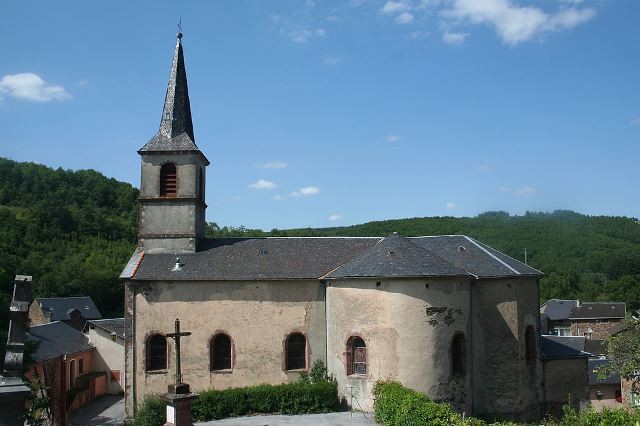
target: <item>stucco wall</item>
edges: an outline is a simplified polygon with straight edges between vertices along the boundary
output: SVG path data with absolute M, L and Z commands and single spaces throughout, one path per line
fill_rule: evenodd
M 610 384 L 606 385 L 593 385 L 589 387 L 589 398 L 593 409 L 597 411 L 602 411 L 603 408 L 618 408 L 622 407 L 622 402 L 616 401 L 616 391 L 621 392 L 621 388 L 620 384 Z M 599 391 L 601 395 L 597 395 Z
M 547 403 L 547 413 L 557 417 L 562 416 L 562 406 L 571 401 L 573 406 L 578 410 L 586 408 L 589 404 L 589 392 L 587 358 L 574 358 L 570 359 L 554 359 L 545 361 L 545 379 Z
M 116 342 L 112 341 L 110 333 L 98 327 L 90 326 L 88 334 L 89 340 L 95 347 L 95 351 L 93 359 L 93 371 L 103 371 L 107 374 L 106 379 L 107 393 L 114 394 L 122 393 L 124 390 L 123 386 L 125 381 L 125 369 L 124 340 L 120 337 L 116 337 Z M 111 372 L 117 370 L 120 374 L 120 381 L 113 380 Z
M 371 411 L 373 404 L 371 390 L 374 383 L 381 379 L 397 380 L 409 387 L 425 393 L 435 400 L 452 402 L 461 410 L 468 412 L 470 405 L 470 362 L 467 362 L 467 375 L 462 378 L 454 378 L 451 374 L 450 345 L 455 332 L 464 332 L 467 342 L 467 361 L 471 356 L 472 350 L 469 341 L 468 309 L 470 295 L 468 278 L 453 279 L 419 279 L 341 280 L 328 283 L 327 292 L 327 319 L 328 369 L 336 375 L 341 396 L 351 403 L 351 391 L 356 396 L 361 407 Z M 355 335 L 362 338 L 367 346 L 367 376 L 346 376 L 346 346 L 348 338 Z M 354 400 L 353 405 L 359 408 Z
M 175 319 L 180 318 L 182 331 L 191 331 L 191 336 L 182 339 L 182 370 L 184 382 L 189 383 L 193 391 L 269 383 L 274 384 L 298 380 L 299 372 L 284 372 L 284 345 L 287 335 L 293 332 L 303 332 L 307 338 L 307 361 L 309 365 L 316 359 L 325 359 L 324 289 L 317 280 L 301 281 L 273 281 L 224 282 L 162 282 L 151 284 L 136 283 L 135 310 L 135 391 L 138 402 L 148 393 L 164 393 L 174 379 L 175 357 L 173 341 L 169 339 L 168 370 L 160 372 L 145 372 L 145 341 L 151 334 L 173 332 Z M 217 332 L 224 332 L 231 337 L 233 344 L 233 368 L 231 372 L 209 372 L 209 340 Z M 132 390 L 129 371 L 127 381 L 127 415 L 130 415 Z M 127 369 L 133 362 L 134 354 L 127 341 Z M 129 298 L 126 309 L 127 316 L 134 311 Z M 127 327 L 132 327 L 128 320 Z
M 539 418 L 542 408 L 542 366 L 540 361 L 539 328 L 538 284 L 535 278 L 520 277 L 512 278 L 481 279 L 472 284 L 472 311 L 474 360 L 473 373 L 474 414 L 485 415 L 497 415 L 527 420 Z M 536 356 L 533 362 L 526 362 L 525 333 L 527 326 L 532 326 L 535 332 Z

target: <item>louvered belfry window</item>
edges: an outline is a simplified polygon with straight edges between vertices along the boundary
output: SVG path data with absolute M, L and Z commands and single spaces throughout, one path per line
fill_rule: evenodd
M 175 164 L 171 163 L 167 163 L 162 166 L 160 174 L 160 196 L 176 196 L 177 192 L 177 175 L 176 168 Z

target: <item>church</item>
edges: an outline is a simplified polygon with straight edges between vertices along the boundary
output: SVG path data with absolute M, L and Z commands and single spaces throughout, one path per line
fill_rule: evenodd
M 335 237 L 204 238 L 206 169 L 210 162 L 195 142 L 181 37 L 178 33 L 159 132 L 137 152 L 141 158 L 138 246 L 121 274 L 125 287 L 125 351 L 126 361 L 125 408 L 128 419 L 134 416 L 136 407 L 146 395 L 164 393 L 175 377 L 175 351 L 171 340 L 164 335 L 173 331 L 176 317 L 191 335 L 182 339 L 181 362 L 183 379 L 195 391 L 296 381 L 317 360 L 322 360 L 337 380 L 340 397 L 367 410 L 373 409 L 372 388 L 377 380 L 395 380 L 470 415 L 495 415 L 523 419 L 535 419 L 541 414 L 543 378 L 539 342 L 539 281 L 542 273 L 466 235 L 407 237 L 396 234 L 363 238 Z

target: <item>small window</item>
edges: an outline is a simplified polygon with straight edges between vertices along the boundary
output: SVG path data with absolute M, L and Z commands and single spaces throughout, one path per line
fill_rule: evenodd
M 357 336 L 351 336 L 347 342 L 347 375 L 352 375 L 356 374 L 361 375 L 366 375 L 367 371 L 367 350 L 366 345 L 363 339 Z
M 199 197 L 200 201 L 204 202 L 205 198 L 204 193 L 204 181 L 202 168 L 200 168 L 199 171 Z
M 167 346 L 166 339 L 164 336 L 156 334 L 150 337 L 147 342 L 147 350 L 146 371 L 164 370 L 167 369 Z
M 457 376 L 464 376 L 466 373 L 467 362 L 466 349 L 466 341 L 465 337 L 463 333 L 457 333 L 454 337 L 451 344 L 451 349 L 452 375 Z
M 526 329 L 525 334 L 525 358 L 528 363 L 533 363 L 536 358 L 536 337 L 535 332 L 533 326 L 529 325 Z
M 622 400 L 622 394 L 621 390 L 615 390 L 615 398 L 616 402 L 620 403 L 624 402 Z
M 76 362 L 75 360 L 71 360 L 69 364 L 69 383 L 71 388 L 75 387 L 76 375 Z
M 291 333 L 286 340 L 286 370 L 297 370 L 306 368 L 306 339 L 304 335 L 300 333 Z
M 84 359 L 82 358 L 80 358 L 78 362 L 78 366 L 79 372 L 78 370 L 79 374 L 85 373 L 84 372 Z
M 210 371 L 228 370 L 232 370 L 232 346 L 230 337 L 225 334 L 218 334 L 211 339 L 210 348 Z
M 177 192 L 177 175 L 176 168 L 175 164 L 171 163 L 166 163 L 161 167 L 160 176 L 160 196 L 176 196 Z

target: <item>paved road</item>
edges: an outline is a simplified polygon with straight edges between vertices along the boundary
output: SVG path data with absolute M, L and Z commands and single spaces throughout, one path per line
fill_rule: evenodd
M 304 415 L 289 416 L 283 415 L 254 416 L 233 418 L 201 423 L 197 423 L 197 425 L 204 426 L 273 426 L 288 425 L 311 426 L 362 426 L 366 425 L 370 426 L 376 424 L 372 417 L 372 413 L 366 413 L 367 418 L 364 417 L 362 413 L 354 413 L 352 418 L 350 412 L 335 413 Z
M 120 395 L 105 395 L 80 408 L 79 410 L 71 414 L 71 426 L 77 426 L 102 425 L 124 425 L 124 397 Z

